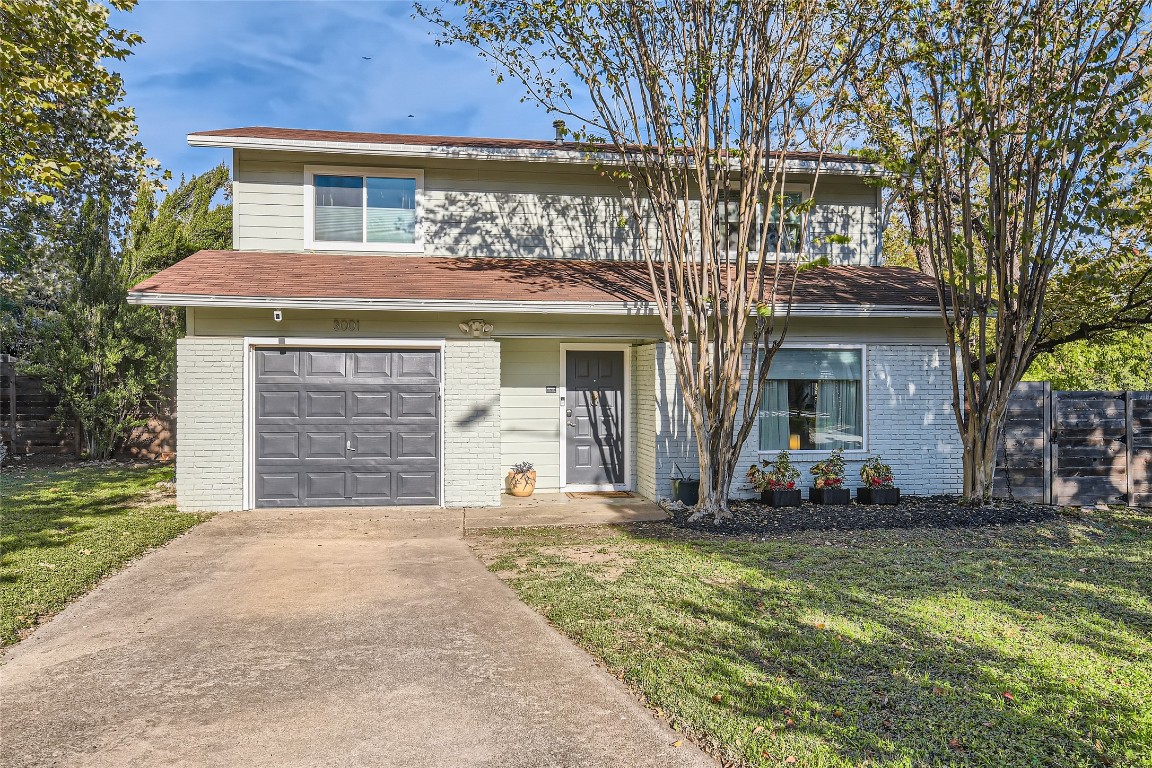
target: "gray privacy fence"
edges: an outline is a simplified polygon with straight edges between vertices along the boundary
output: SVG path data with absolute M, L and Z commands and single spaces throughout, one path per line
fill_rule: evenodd
M 997 461 L 994 494 L 1024 500 L 1058 505 L 1123 504 L 1152 507 L 1152 391 L 1052 391 L 1048 382 L 1020 383 L 1010 400 Z

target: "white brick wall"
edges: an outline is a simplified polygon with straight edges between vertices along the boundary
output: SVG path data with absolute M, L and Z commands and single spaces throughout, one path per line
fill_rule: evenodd
M 878 454 L 892 466 L 899 488 L 910 494 L 960 493 L 962 485 L 961 447 L 950 404 L 952 396 L 946 349 L 943 345 L 890 343 L 867 345 L 867 388 L 868 450 L 845 453 L 849 488 L 859 486 L 858 472 L 865 458 Z M 641 389 L 638 419 L 646 419 L 645 410 L 651 400 L 650 420 L 640 427 L 641 442 L 638 449 L 639 493 L 650 498 L 671 495 L 672 462 L 677 462 L 686 473 L 697 476 L 695 438 L 675 385 L 675 371 L 665 343 L 648 348 L 651 362 L 637 360 L 637 386 L 651 387 L 655 397 L 647 398 Z M 740 456 L 731 492 L 732 497 L 751 497 L 753 492 L 744 487 L 743 473 L 758 460 L 759 433 L 755 427 Z M 792 455 L 801 475 L 801 486 L 809 485 L 809 467 L 825 455 Z M 655 438 L 647 438 L 647 423 L 655 423 Z M 650 459 L 644 455 L 648 449 L 656 454 Z M 645 439 L 650 441 L 652 449 L 645 448 Z
M 443 411 L 445 438 L 443 464 L 445 506 L 499 506 L 502 479 L 501 474 L 500 398 L 501 394 L 500 344 L 492 340 L 448 340 L 444 353 L 444 394 Z
M 238 510 L 243 507 L 243 378 L 244 348 L 242 339 L 218 337 L 187 337 L 177 341 L 177 401 L 180 405 L 177 441 L 177 502 L 181 509 L 192 511 L 215 511 Z

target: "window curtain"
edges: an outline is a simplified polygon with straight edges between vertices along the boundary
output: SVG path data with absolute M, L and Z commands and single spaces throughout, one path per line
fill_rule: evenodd
M 860 414 L 859 382 L 844 380 L 821 380 L 819 384 L 815 429 L 816 445 L 822 449 L 842 448 L 847 449 L 858 449 L 863 447 Z
M 787 449 L 789 441 L 788 380 L 767 380 L 763 388 L 759 416 L 760 430 L 760 450 L 765 451 Z

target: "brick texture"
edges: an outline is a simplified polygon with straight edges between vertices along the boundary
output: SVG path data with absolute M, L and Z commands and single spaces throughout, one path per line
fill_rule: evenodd
M 177 342 L 177 396 L 180 407 L 177 441 L 177 501 L 181 509 L 192 511 L 217 511 L 238 510 L 243 507 L 243 374 L 244 348 L 242 338 L 188 337 Z
M 444 396 L 443 411 L 445 438 L 443 464 L 445 506 L 498 506 L 500 502 L 501 482 L 500 395 L 501 391 L 500 344 L 491 340 L 451 340 L 446 343 L 444 355 Z

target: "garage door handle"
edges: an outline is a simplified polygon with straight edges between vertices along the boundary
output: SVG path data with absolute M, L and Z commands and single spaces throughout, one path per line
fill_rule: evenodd
M 346 444 L 346 449 L 354 452 L 357 450 L 356 449 L 352 447 L 351 442 L 349 439 Z

